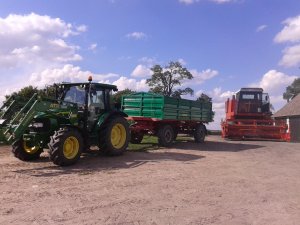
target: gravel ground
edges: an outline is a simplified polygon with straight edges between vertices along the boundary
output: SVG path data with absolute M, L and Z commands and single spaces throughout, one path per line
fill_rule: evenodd
M 69 167 L 61 168 L 51 164 L 45 152 L 39 161 L 29 163 L 20 161 L 10 154 L 10 147 L 0 146 L 0 224 L 122 224 L 126 225 L 197 224 L 261 224 L 265 225 L 276 224 L 281 225 L 300 224 L 300 143 L 264 142 L 259 141 L 243 142 L 236 141 L 232 142 L 226 141 L 217 136 L 208 136 L 206 143 L 196 144 L 191 141 L 177 143 L 170 149 L 162 149 L 145 152 L 128 152 L 123 156 L 111 158 L 104 157 L 95 153 L 84 155 L 76 165 Z

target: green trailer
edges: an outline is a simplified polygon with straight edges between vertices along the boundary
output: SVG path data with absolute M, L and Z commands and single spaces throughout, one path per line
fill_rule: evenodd
M 207 132 L 205 124 L 210 123 L 213 119 L 212 102 L 198 101 L 174 98 L 152 93 L 140 92 L 128 95 L 122 97 L 122 110 L 126 113 L 131 124 L 130 128 L 131 132 L 131 143 L 139 143 L 142 141 L 144 134 L 151 134 L 157 136 L 159 141 L 159 144 L 163 146 L 167 146 L 171 145 L 179 133 L 188 134 L 194 137 L 195 141 L 200 143 L 204 141 Z

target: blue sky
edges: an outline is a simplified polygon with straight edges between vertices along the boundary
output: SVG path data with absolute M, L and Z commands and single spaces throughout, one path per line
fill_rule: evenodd
M 281 96 L 286 86 L 300 75 L 300 2 L 296 0 L 168 0 L 157 1 L 128 0 L 42 1 L 32 0 L 26 1 L 0 0 L 0 100 L 3 100 L 3 96 L 25 85 L 31 84 L 40 87 L 54 82 L 67 81 L 84 81 L 89 74 L 93 74 L 96 81 L 118 84 L 119 89 L 129 88 L 140 91 L 148 91 L 144 80 L 150 77 L 149 68 L 156 63 L 164 65 L 173 60 L 180 60 L 194 75 L 194 81 L 183 84 L 193 87 L 195 91 L 195 99 L 202 91 L 213 97 L 216 120 L 210 127 L 218 129 L 220 120 L 224 115 L 224 101 L 241 87 L 252 86 L 260 86 L 270 93 L 273 104 L 277 110 L 285 103 Z

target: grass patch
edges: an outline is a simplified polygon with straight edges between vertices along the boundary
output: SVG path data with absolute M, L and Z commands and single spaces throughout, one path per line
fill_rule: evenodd
M 128 150 L 131 151 L 141 152 L 145 152 L 149 150 L 157 150 L 163 148 L 158 145 L 158 138 L 155 136 L 145 135 L 141 143 L 139 144 L 133 144 L 129 143 Z M 176 140 L 176 142 L 181 142 L 190 141 L 194 139 L 188 136 L 178 136 Z

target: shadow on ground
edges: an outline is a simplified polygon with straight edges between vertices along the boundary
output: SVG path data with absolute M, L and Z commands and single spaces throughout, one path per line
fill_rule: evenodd
M 147 163 L 157 163 L 163 161 L 171 161 L 188 162 L 204 158 L 204 156 L 187 153 L 163 152 L 130 152 L 130 151 L 119 157 L 105 157 L 97 153 L 86 153 L 82 155 L 78 163 L 72 166 L 66 167 L 61 167 L 53 165 L 49 166 L 49 160 L 46 156 L 36 161 L 32 162 L 32 164 L 38 164 L 32 168 L 26 168 L 22 169 L 14 170 L 12 172 L 24 174 L 32 176 L 41 177 L 47 177 L 70 174 L 87 175 L 95 172 L 104 171 L 113 173 L 115 170 L 122 169 L 126 169 L 138 167 L 143 165 Z M 42 166 L 41 162 L 42 163 L 47 163 L 47 166 Z M 24 163 L 30 163 L 29 161 Z
M 206 141 L 203 143 L 195 143 L 194 141 L 190 140 L 186 140 L 184 141 L 177 141 L 174 145 L 173 147 L 177 149 L 191 150 L 210 151 L 218 151 L 237 152 L 247 150 L 251 150 L 265 147 L 265 146 L 253 144 L 236 143 L 232 142 L 226 142 L 210 141 Z

